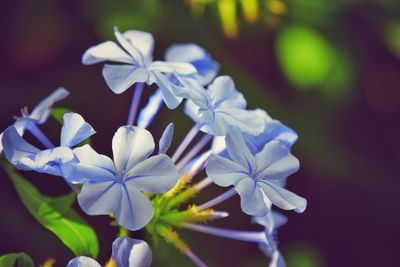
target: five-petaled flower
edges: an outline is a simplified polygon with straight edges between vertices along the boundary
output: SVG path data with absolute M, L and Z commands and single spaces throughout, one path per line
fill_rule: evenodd
M 254 216 L 265 216 L 270 210 L 272 204 L 286 210 L 294 210 L 298 212 L 304 212 L 307 203 L 305 199 L 283 188 L 284 179 L 299 169 L 299 161 L 292 155 L 287 147 L 278 141 L 274 140 L 266 144 L 262 150 L 256 154 L 252 154 L 245 142 L 241 133 L 237 129 L 233 129 L 226 135 L 226 145 L 230 159 L 216 155 L 212 155 L 209 160 L 206 167 L 206 171 L 209 177 L 218 185 L 226 187 L 232 185 L 240 196 L 241 200 L 241 209 L 247 214 Z
M 85 52 L 82 58 L 82 63 L 88 65 L 106 61 L 118 62 L 123 64 L 113 65 L 106 64 L 103 68 L 103 75 L 108 85 L 113 92 L 118 94 L 122 93 L 135 83 L 157 84 L 161 91 L 165 103 L 171 109 L 176 108 L 183 99 L 175 95 L 175 91 L 179 90 L 179 86 L 170 79 L 170 76 L 186 76 L 196 74 L 196 68 L 191 64 L 183 62 L 175 62 L 153 61 L 152 56 L 154 45 L 154 40 L 151 34 L 146 32 L 134 30 L 127 31 L 122 34 L 115 28 L 114 30 L 115 36 L 122 48 L 112 41 L 107 41 L 90 48 Z
M 24 170 L 33 170 L 42 173 L 46 173 L 58 176 L 63 176 L 63 169 L 67 168 L 68 164 L 75 160 L 75 158 L 71 148 L 80 143 L 95 133 L 95 131 L 89 123 L 85 122 L 81 115 L 74 113 L 66 113 L 63 117 L 63 125 L 61 131 L 60 146 L 43 150 L 41 150 L 30 144 L 21 137 L 14 126 L 11 126 L 6 129 L 1 140 L 4 148 L 4 152 L 9 162 L 19 169 Z
M 228 76 L 219 76 L 210 84 L 206 90 L 195 80 L 188 80 L 182 81 L 183 84 L 190 83 L 191 90 L 182 90 L 181 95 L 188 99 L 185 106 L 185 113 L 195 121 L 202 125 L 200 130 L 218 136 L 225 136 L 231 127 L 238 127 L 241 131 L 256 135 L 261 133 L 264 129 L 264 113 L 257 110 L 246 110 L 247 103 L 243 95 L 236 90 L 233 80 Z
M 123 126 L 118 129 L 113 138 L 112 145 L 114 163 L 109 157 L 99 154 L 92 149 L 89 144 L 72 150 L 80 162 L 69 166 L 65 172 L 66 179 L 73 183 L 83 183 L 82 189 L 78 196 L 78 201 L 82 209 L 89 215 L 104 215 L 113 213 L 119 224 L 130 230 L 137 230 L 143 227 L 152 219 L 154 211 L 151 202 L 141 191 L 153 194 L 166 192 L 174 186 L 179 178 L 179 174 L 172 161 L 167 155 L 161 154 L 149 157 L 153 153 L 155 146 L 152 135 L 147 130 L 132 126 Z

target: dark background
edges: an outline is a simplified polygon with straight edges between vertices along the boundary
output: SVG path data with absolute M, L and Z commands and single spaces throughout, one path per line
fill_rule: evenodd
M 135 0 L 114 1 L 96 0 L 80 1 L 74 0 L 62 1 L 39 0 L 35 1 L 3 1 L 0 13 L 0 130 L 5 129 L 24 106 L 31 108 L 58 86 L 66 87 L 72 95 L 57 105 L 68 107 L 81 114 L 98 131 L 92 142 L 99 152 L 111 155 L 111 139 L 116 129 L 125 123 L 131 98 L 131 91 L 116 96 L 108 89 L 101 75 L 101 65 L 83 66 L 80 62 L 82 54 L 88 47 L 109 39 L 114 40 L 112 28 L 116 24 L 120 30 L 141 29 L 152 32 L 156 41 L 155 58 L 161 59 L 166 48 L 174 42 L 195 42 L 205 47 L 222 66 L 221 73 L 231 75 L 247 99 L 251 108 L 262 107 L 273 117 L 294 128 L 301 137 L 292 150 L 302 164 L 301 170 L 289 178 L 288 188 L 306 198 L 309 204 L 305 214 L 286 213 L 290 222 L 279 231 L 280 247 L 290 267 L 347 266 L 398 266 L 400 210 L 399 177 L 400 137 L 400 5 L 398 1 L 383 0 L 323 1 L 313 0 L 259 1 L 259 19 L 254 23 L 243 15 L 242 6 L 238 4 L 234 17 L 229 12 L 230 1 L 212 1 L 206 6 L 200 1 L 179 1 Z M 38 224 L 25 209 L 18 198 L 11 181 L 4 172 L 0 170 L 0 208 L 1 212 L 0 254 L 23 251 L 31 255 L 37 265 L 50 257 L 56 258 L 58 266 L 62 266 L 74 256 L 57 238 Z M 182 236 L 199 256 L 212 266 L 266 266 L 267 260 L 255 245 L 213 237 L 181 230 Z M 99 262 L 107 261 L 117 229 L 109 225 L 107 216 L 85 217 L 97 230 L 100 242 Z M 150 129 L 157 137 L 170 120 L 176 124 L 175 146 L 192 124 L 180 110 L 164 111 Z M 66 193 L 69 189 L 59 178 L 33 173 L 24 173 L 44 194 L 55 195 Z M 190 266 L 187 260 L 174 249 L 162 244 L 153 250 L 155 266 Z M 254 228 L 238 209 L 238 197 L 217 207 L 232 212 L 232 217 L 215 223 L 230 228 L 245 229 Z M 60 129 L 55 121 L 50 120 L 42 128 L 56 144 Z M 209 191 L 199 194 L 200 203 L 223 191 L 211 186 Z M 134 237 L 143 238 L 145 233 L 138 232 Z M 240 31 L 235 32 L 234 22 Z

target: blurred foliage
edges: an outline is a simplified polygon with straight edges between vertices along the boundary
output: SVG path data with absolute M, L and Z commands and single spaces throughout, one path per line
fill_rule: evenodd
M 17 267 L 31 267 L 35 266 L 30 256 L 25 253 L 12 253 L 0 256 L 0 266 L 3 267 L 12 267 L 16 266 Z
M 305 245 L 301 245 L 303 246 L 299 246 L 293 247 L 285 251 L 284 252 L 286 262 L 288 267 L 322 267 L 324 266 L 317 251 L 313 248 L 309 246 Z
M 200 17 L 204 15 L 206 7 L 209 6 L 215 7 L 219 16 L 222 29 L 226 37 L 234 39 L 238 36 L 241 20 L 244 20 L 247 24 L 252 25 L 256 24 L 260 19 L 266 26 L 276 27 L 279 22 L 279 18 L 287 12 L 288 8 L 285 1 L 277 0 L 266 0 L 262 1 L 258 0 L 187 0 L 186 2 L 191 6 L 192 12 L 196 17 Z
M 322 91 L 327 97 L 340 97 L 350 88 L 351 70 L 348 59 L 322 35 L 310 27 L 294 25 L 285 27 L 278 33 L 277 40 L 277 57 L 286 76 L 291 83 L 298 89 L 314 89 Z
M 52 232 L 69 248 L 73 251 L 76 256 L 80 256 L 84 255 L 93 257 L 97 257 L 99 250 L 98 240 L 95 232 L 91 226 L 72 209 L 72 205 L 76 198 L 75 192 L 60 197 L 52 198 L 42 195 L 35 187 L 16 172 L 10 164 L 3 162 L 1 164 L 13 182 L 20 198 L 24 205 L 40 224 Z
M 387 23 L 386 24 L 383 32 L 384 34 L 384 39 L 389 48 L 393 53 L 399 57 L 400 57 L 400 21 L 391 21 Z

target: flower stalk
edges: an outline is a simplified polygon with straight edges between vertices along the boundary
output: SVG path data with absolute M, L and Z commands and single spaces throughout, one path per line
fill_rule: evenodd
M 140 101 L 144 86 L 144 83 L 137 83 L 134 90 L 128 116 L 127 125 L 133 125 L 135 121 L 136 116 L 140 102 Z

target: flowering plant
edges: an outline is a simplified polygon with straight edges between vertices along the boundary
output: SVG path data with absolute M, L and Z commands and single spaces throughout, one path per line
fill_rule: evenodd
M 99 153 L 90 145 L 90 139 L 97 131 L 78 113 L 52 109 L 53 104 L 69 95 L 65 88 L 58 89 L 38 104 L 30 114 L 24 108 L 21 116 L 1 134 L 1 147 L 8 162 L 21 171 L 34 171 L 61 177 L 71 188 L 71 194 L 57 198 L 44 197 L 32 184 L 20 176 L 10 165 L 3 162 L 3 166 L 10 176 L 23 203 L 40 223 L 59 237 L 77 256 L 69 262 L 67 266 L 101 266 L 94 259 L 98 253 L 98 243 L 95 231 L 73 210 L 72 205 L 76 196 L 79 205 L 87 215 L 109 215 L 114 223 L 120 227 L 119 237 L 112 244 L 112 256 L 106 266 L 150 266 L 152 259 L 151 247 L 144 241 L 131 238 L 132 232 L 144 228 L 149 234 L 153 249 L 157 249 L 157 239 L 164 239 L 183 253 L 198 266 L 207 266 L 178 233 L 182 227 L 207 234 L 256 243 L 269 259 L 269 266 L 286 266 L 278 249 L 276 239 L 276 229 L 286 222 L 286 218 L 272 209 L 272 205 L 284 210 L 304 211 L 307 203 L 305 199 L 285 189 L 286 178 L 298 170 L 300 162 L 289 152 L 298 135 L 293 130 L 271 117 L 262 109 L 248 110 L 245 98 L 236 88 L 230 76 L 217 76 L 219 65 L 202 47 L 194 44 L 176 44 L 167 49 L 164 61 L 153 61 L 152 55 L 154 40 L 150 33 L 139 31 L 128 31 L 121 34 L 116 27 L 114 32 L 119 45 L 111 40 L 89 48 L 82 57 L 82 63 L 88 65 L 107 61 L 119 64 L 105 64 L 102 73 L 107 84 L 114 93 L 119 94 L 134 86 L 133 97 L 126 124 L 118 128 L 112 140 L 113 159 Z M 154 120 L 163 103 L 170 109 L 176 108 L 185 100 L 184 112 L 194 121 L 194 125 L 188 132 L 173 153 L 169 153 L 173 138 L 174 123 L 167 125 L 157 145 L 152 134 L 146 129 Z M 215 206 L 237 194 L 240 196 L 240 208 L 246 214 L 252 216 L 251 221 L 262 226 L 264 230 L 248 231 L 220 228 L 208 225 L 214 220 L 227 219 L 228 212 L 215 210 Z M 54 145 L 39 128 L 51 115 L 61 119 L 60 145 Z M 223 187 L 232 187 L 220 195 L 200 205 L 191 204 L 191 200 L 213 183 Z M 157 88 L 145 107 L 139 109 L 140 98 L 145 85 L 155 84 Z M 0 262 L 13 262 L 21 260 L 31 261 L 27 255 L 9 254 L 0 258 Z M 40 149 L 24 139 L 27 130 L 44 146 Z M 206 177 L 201 180 L 197 177 L 205 173 Z

